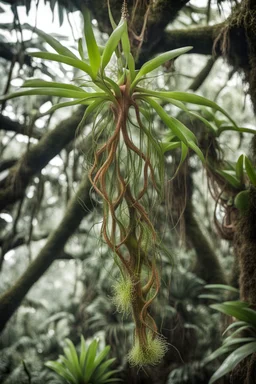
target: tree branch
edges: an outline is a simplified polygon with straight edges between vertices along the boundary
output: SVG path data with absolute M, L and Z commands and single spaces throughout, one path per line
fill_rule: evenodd
M 18 160 L 18 158 L 11 158 L 4 160 L 0 161 L 0 173 L 10 168 L 16 164 Z
M 42 135 L 42 131 L 37 129 L 34 127 L 30 131 L 30 128 L 24 125 L 19 123 L 18 121 L 14 121 L 9 118 L 9 117 L 2 115 L 0 115 L 0 130 L 15 132 L 23 135 L 27 135 L 29 136 L 37 139 L 41 139 Z
M 148 44 L 143 46 L 140 57 L 139 62 L 139 67 L 150 58 L 154 55 L 170 50 L 179 48 L 185 46 L 191 46 L 194 48 L 187 53 L 194 53 L 208 55 L 212 55 L 213 51 L 214 42 L 217 37 L 226 23 L 220 23 L 212 26 L 196 27 L 197 28 L 179 29 L 164 32 L 160 41 L 156 45 L 152 44 L 153 45 Z M 216 50 L 216 54 L 219 55 L 220 53 L 219 47 L 217 45 Z
M 60 122 L 55 129 L 43 136 L 39 143 L 33 146 L 28 152 L 24 154 L 20 161 L 16 165 L 10 169 L 9 176 L 1 182 L 0 201 L 0 210 L 15 202 L 24 196 L 25 191 L 32 177 L 42 170 L 48 163 L 54 157 L 73 139 L 74 139 L 77 126 L 81 120 L 84 112 L 84 106 L 80 106 L 73 115 L 64 121 Z
M 27 269 L 14 285 L 0 297 L 0 311 L 1 315 L 0 322 L 0 332 L 3 330 L 6 324 L 17 309 L 28 292 L 31 288 L 46 271 L 54 261 L 62 255 L 64 251 L 64 247 L 68 240 L 78 227 L 84 217 L 89 213 L 93 206 L 89 193 L 91 187 L 86 175 L 80 185 L 78 190 L 69 203 L 65 215 L 57 228 L 49 237 L 45 245 L 41 250 L 35 260 L 31 263 Z
M 0 42 L 0 57 L 8 61 L 15 62 L 19 62 L 20 64 L 24 64 L 23 63 L 30 67 L 32 66 L 32 60 L 30 56 L 26 54 L 21 55 L 15 51 L 15 47 L 14 44 L 4 42 Z
M 196 91 L 197 91 L 204 82 L 208 76 L 211 71 L 216 60 L 212 57 L 207 61 L 207 63 L 206 64 L 197 75 L 194 79 L 192 83 L 190 84 L 189 89 L 195 92 Z

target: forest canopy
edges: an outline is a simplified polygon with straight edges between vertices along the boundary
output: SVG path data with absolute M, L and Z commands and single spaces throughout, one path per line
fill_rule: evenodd
M 256 170 L 255 166 L 256 58 L 256 3 L 251 0 L 181 0 L 75 0 L 6 0 L 0 2 L 0 79 L 1 95 L 0 134 L 1 138 L 0 181 L 0 382 L 4 384 L 27 383 L 69 383 L 78 384 L 110 382 L 168 384 L 253 383 L 256 378 Z

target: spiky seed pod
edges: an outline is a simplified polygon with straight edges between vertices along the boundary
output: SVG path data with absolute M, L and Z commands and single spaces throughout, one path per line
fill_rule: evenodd
M 147 334 L 147 345 L 142 345 L 139 341 L 139 339 L 135 337 L 134 344 L 128 356 L 129 363 L 133 366 L 157 365 L 162 359 L 168 349 L 167 342 L 162 338 L 158 336 L 153 337 L 153 333 L 149 331 Z
M 116 307 L 118 312 L 121 312 L 125 314 L 129 314 L 131 311 L 131 305 L 133 298 L 133 286 L 132 281 L 128 278 L 126 278 L 122 280 L 115 283 L 113 287 L 113 303 L 114 303 Z
M 123 3 L 121 11 L 121 15 L 122 19 L 123 19 L 127 20 L 129 16 L 127 4 L 127 2 L 128 1 L 124 0 Z

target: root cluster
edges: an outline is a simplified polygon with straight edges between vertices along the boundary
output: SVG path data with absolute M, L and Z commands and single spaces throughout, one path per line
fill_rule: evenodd
M 154 148 L 157 144 L 157 140 L 153 141 L 149 128 L 143 125 L 140 109 L 136 102 L 129 94 L 127 85 L 120 86 L 121 95 L 111 107 L 111 112 L 113 117 L 108 136 L 103 144 L 95 149 L 94 162 L 89 172 L 89 177 L 94 189 L 102 198 L 104 203 L 103 220 L 101 232 L 104 240 L 112 251 L 123 278 L 131 284 L 131 295 L 132 299 L 130 304 L 135 324 L 135 340 L 147 352 L 149 347 L 149 340 L 153 341 L 157 334 L 157 326 L 148 309 L 160 289 L 160 282 L 156 264 L 156 258 L 158 246 L 158 239 L 151 219 L 149 206 L 152 206 L 153 201 L 161 192 L 161 180 L 159 159 Z

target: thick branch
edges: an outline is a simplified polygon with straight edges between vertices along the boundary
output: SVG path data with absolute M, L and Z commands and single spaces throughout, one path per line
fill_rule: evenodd
M 170 50 L 179 48 L 185 46 L 193 46 L 193 49 L 188 53 L 195 53 L 207 55 L 212 55 L 213 51 L 214 42 L 217 37 L 225 24 L 224 23 L 220 23 L 213 26 L 208 26 L 192 28 L 172 30 L 170 31 L 165 31 L 157 45 L 150 45 L 144 46 L 140 56 L 140 66 L 151 57 L 156 54 L 164 52 Z M 217 54 L 220 54 L 218 47 L 216 47 Z
M 8 321 L 17 309 L 28 292 L 31 288 L 46 271 L 54 261 L 62 255 L 66 243 L 71 236 L 78 227 L 85 215 L 87 215 L 92 207 L 92 202 L 89 195 L 90 188 L 90 184 L 86 176 L 85 176 L 77 192 L 68 205 L 65 215 L 56 230 L 52 233 L 36 258 L 29 266 L 13 287 L 12 287 L 0 297 L 0 311 L 1 315 L 0 322 L 0 331 L 2 331 Z M 85 206 L 87 210 L 84 209 Z
M 197 91 L 204 82 L 210 73 L 213 66 L 215 62 L 215 60 L 212 56 L 207 62 L 205 66 L 202 69 L 197 75 L 194 79 L 192 83 L 190 84 L 189 89 L 195 92 L 196 91 Z
M 8 159 L 0 161 L 0 173 L 10 168 L 16 164 L 18 160 L 17 158 L 12 158 Z
M 32 61 L 30 56 L 26 54 L 23 54 L 22 56 L 16 52 L 14 47 L 12 47 L 12 44 L 3 42 L 1 42 L 0 45 L 0 57 L 8 61 L 15 62 L 19 62 L 20 64 L 24 64 L 23 63 L 31 67 L 32 65 Z
M 45 135 L 38 144 L 34 145 L 21 159 L 10 171 L 8 176 L 1 185 L 0 200 L 0 210 L 22 198 L 29 183 L 32 177 L 42 170 L 48 163 L 54 157 L 75 137 L 76 128 L 82 117 L 84 112 L 84 107 L 82 106 L 69 118 L 59 123 L 56 128 Z
M 0 130 L 14 132 L 24 135 L 27 135 L 34 138 L 39 139 L 42 137 L 42 131 L 37 129 L 34 126 L 30 133 L 30 129 L 27 126 L 23 125 L 16 121 L 11 120 L 10 118 L 6 116 L 0 115 Z

